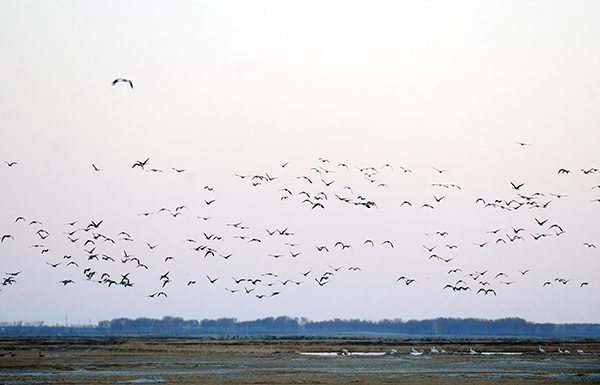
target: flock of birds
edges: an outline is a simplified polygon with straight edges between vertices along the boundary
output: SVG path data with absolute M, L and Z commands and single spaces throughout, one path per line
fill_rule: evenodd
M 132 277 L 142 272 L 164 268 L 155 278 L 154 289 L 145 295 L 150 299 L 168 298 L 168 290 L 176 280 L 170 269 L 181 258 L 166 250 L 159 254 L 160 245 L 131 235 L 133 231 L 123 229 L 116 233 L 104 232 L 104 219 L 84 221 L 77 218 L 63 224 L 60 231 L 50 231 L 42 220 L 20 216 L 13 219 L 12 231 L 0 234 L 0 256 L 5 253 L 3 249 L 19 238 L 27 239 L 28 247 L 43 256 L 49 269 L 61 271 L 65 276 L 55 282 L 63 286 L 75 285 L 80 281 L 93 282 L 104 286 L 130 288 L 136 284 Z M 226 223 L 224 227 L 208 226 L 215 218 L 196 214 L 195 219 L 202 230 L 192 229 L 196 235 L 176 240 L 187 245 L 188 253 L 204 259 L 218 259 L 235 264 L 241 246 L 254 254 L 253 245 L 276 239 L 272 251 L 262 256 L 269 259 L 256 263 L 272 266 L 279 260 L 298 260 L 308 254 L 321 255 L 347 253 L 357 249 L 366 256 L 386 250 L 393 252 L 406 246 L 394 239 L 337 240 L 330 243 L 306 244 L 297 240 L 290 227 L 258 229 L 245 224 L 242 220 Z M 371 192 L 390 189 L 384 178 L 395 170 L 391 164 L 385 164 L 379 167 L 351 167 L 344 163 L 333 165 L 328 159 L 319 158 L 316 165 L 303 175 L 290 175 L 286 172 L 289 162 L 276 165 L 278 173 L 234 174 L 251 189 L 265 189 L 272 185 L 280 205 L 293 202 L 311 213 L 332 206 L 380 210 L 377 200 L 353 192 L 360 187 L 346 184 L 334 177 L 343 171 L 356 173 Z M 516 226 L 486 230 L 486 238 L 471 243 L 470 248 L 481 249 L 511 244 L 541 241 L 547 237 L 560 237 L 569 230 L 542 214 L 556 200 L 568 197 L 564 194 L 535 192 L 524 193 L 525 183 L 509 182 L 511 196 L 501 199 L 476 198 L 473 204 L 484 209 L 509 211 L 536 209 L 529 226 Z M 450 242 L 449 231 L 436 231 L 425 235 L 436 242 L 421 245 L 427 260 L 437 263 L 436 268 L 446 270 L 447 281 L 440 284 L 440 291 L 470 292 L 480 296 L 498 296 L 501 287 L 516 284 L 536 267 L 524 263 L 523 268 L 513 272 L 482 270 L 469 271 L 460 266 L 457 251 L 470 245 Z M 274 271 L 267 271 L 255 276 L 235 277 L 216 276 L 209 272 L 178 281 L 186 286 L 195 286 L 201 280 L 234 294 L 239 293 L 259 299 L 270 298 L 282 294 L 286 288 L 312 284 L 321 287 L 327 286 L 342 274 L 360 274 L 364 268 L 358 265 L 328 265 L 320 271 L 306 269 L 285 277 Z M 452 183 L 432 183 L 432 188 L 449 193 L 432 193 L 432 200 L 424 202 L 398 201 L 399 209 L 434 210 L 449 200 L 450 191 L 460 191 L 462 187 Z M 183 204 L 172 208 L 162 207 L 156 210 L 137 213 L 140 218 L 161 217 L 176 218 L 189 215 L 188 205 Z M 132 162 L 131 170 L 149 173 L 168 171 L 182 175 L 186 169 L 172 167 L 166 170 L 151 167 L 150 157 Z M 22 272 L 26 272 L 30 262 L 24 262 L 21 270 L 6 272 L 0 282 L 3 289 L 16 285 Z M 201 189 L 209 195 L 199 203 L 206 208 L 213 207 L 219 200 L 213 187 L 206 185 Z M 542 287 L 573 284 L 571 278 L 557 276 L 539 283 Z M 394 280 L 402 286 L 417 286 L 421 278 L 399 274 Z M 55 237 L 62 238 L 66 251 L 49 247 L 46 242 Z M 131 254 L 132 244 L 145 244 L 145 256 Z M 279 183 L 285 176 L 289 182 L 296 180 L 295 190 Z M 170 221 L 167 230 L 175 236 L 181 232 Z M 585 249 L 596 249 L 591 239 L 579 245 Z M 6 166 L 17 171 L 18 161 L 6 161 Z M 592 280 L 574 282 L 582 289 L 589 286 Z M 592 168 L 580 170 L 586 175 L 596 174 L 599 170 Z M 89 172 L 106 172 L 94 163 Z M 447 173 L 444 169 L 432 168 L 436 175 Z M 409 168 L 399 167 L 400 173 L 413 173 Z M 558 174 L 568 174 L 571 170 L 559 169 Z M 233 242 L 237 243 L 235 248 L 222 247 Z M 219 233 L 228 229 L 228 236 Z M 600 202 L 599 198 L 589 202 Z M 600 188 L 598 184 L 590 189 Z
M 138 219 L 150 221 L 143 227 L 162 228 L 169 239 L 165 243 L 148 239 L 147 230 L 124 228 L 114 231 L 117 224 L 108 217 L 91 219 L 73 218 L 58 224 L 23 216 L 2 219 L 0 231 L 0 261 L 8 254 L 37 254 L 56 278 L 55 283 L 66 287 L 77 286 L 82 282 L 123 289 L 144 285 L 145 297 L 155 300 L 169 298 L 169 289 L 175 285 L 191 287 L 204 283 L 236 295 L 244 295 L 260 300 L 279 296 L 294 287 L 309 285 L 321 288 L 330 286 L 342 275 L 359 282 L 363 273 L 372 267 L 374 263 L 361 263 L 380 253 L 401 254 L 409 248 L 405 239 L 368 234 L 361 238 L 309 241 L 290 226 L 257 227 L 240 218 L 230 221 L 218 216 L 221 199 L 213 186 L 203 185 L 201 199 L 171 207 L 159 207 L 134 214 Z M 540 242 L 550 238 L 558 238 L 569 232 L 568 226 L 554 221 L 547 212 L 556 202 L 571 199 L 565 192 L 528 190 L 528 182 L 508 181 L 501 197 L 478 197 L 472 201 L 474 209 L 507 212 L 526 212 L 527 221 L 510 226 L 485 229 L 475 241 L 454 240 L 449 231 L 438 229 L 425 234 L 426 242 L 415 241 L 423 256 L 417 256 L 447 278 L 437 284 L 441 292 L 491 297 L 500 296 L 505 286 L 520 285 L 537 267 L 524 257 L 521 266 L 507 270 L 470 268 L 461 262 L 461 250 L 479 250 Z M 289 206 L 309 216 L 316 212 L 327 212 L 331 207 L 345 221 L 345 210 L 384 210 L 380 198 L 383 192 L 390 193 L 394 188 L 388 180 L 391 175 L 413 175 L 411 168 L 389 164 L 361 167 L 318 158 L 313 166 L 300 173 L 290 171 L 290 162 L 275 164 L 270 172 L 249 173 L 232 175 L 239 183 L 239 188 L 269 197 L 271 205 L 283 213 Z M 393 191 L 396 209 L 435 213 L 464 191 L 460 184 L 447 182 L 453 172 L 432 166 L 429 177 L 444 179 L 428 186 L 432 195 L 411 199 L 402 198 L 402 191 Z M 154 167 L 149 156 L 124 166 L 123 170 L 140 173 L 184 175 L 189 171 L 179 167 Z M 396 271 L 393 282 L 400 287 L 418 287 L 429 273 L 402 272 L 404 263 L 384 267 L 389 271 Z M 576 281 L 559 273 L 535 283 L 541 287 L 575 285 L 582 289 L 595 285 L 593 272 L 589 272 L 588 279 Z M 211 261 L 247 266 L 248 259 L 254 268 L 269 267 L 259 274 L 225 275 L 218 269 L 211 271 Z M 32 261 L 19 257 L 22 265 L 0 277 L 1 291 L 17 286 L 23 275 L 28 274 Z M 296 261 L 305 259 L 305 268 L 291 273 L 289 267 L 278 272 L 280 260 Z M 595 239 L 587 239 L 574 247 L 575 253 L 596 250 Z M 582 168 L 580 174 L 591 179 L 600 172 L 595 168 Z M 89 173 L 111 173 L 96 163 L 90 163 Z M 556 178 L 567 178 L 576 171 L 563 168 L 556 171 Z M 6 167 L 12 172 L 19 172 L 19 161 L 5 160 Z M 318 239 L 325 239 L 335 229 L 319 229 Z M 125 83 L 134 88 L 130 79 L 117 78 L 111 84 Z M 198 260 L 206 261 L 202 271 L 193 267 Z M 188 217 L 185 227 L 178 227 L 177 220 Z M 600 198 L 589 199 L 588 205 L 600 204 Z M 600 190 L 600 184 L 590 184 L 590 190 Z M 529 143 L 515 142 L 519 147 L 530 147 Z M 341 258 L 326 258 L 334 254 Z M 196 224 L 189 228 L 190 219 Z
M 443 349 L 439 350 L 432 346 L 428 352 L 422 349 L 415 349 L 413 346 L 409 354 L 414 356 L 418 356 L 426 354 L 434 355 L 441 354 L 462 354 L 459 352 L 450 352 Z M 558 346 L 557 351 L 558 354 L 572 354 L 568 349 L 562 349 Z M 548 352 L 541 347 L 541 345 L 538 345 L 538 354 L 551 354 Z M 482 353 L 477 351 L 470 347 L 467 354 L 473 355 L 480 354 Z M 343 349 L 340 355 L 349 355 L 351 354 L 347 349 Z M 582 355 L 586 353 L 581 349 L 576 349 L 577 354 Z M 400 354 L 397 350 L 391 348 L 390 354 Z

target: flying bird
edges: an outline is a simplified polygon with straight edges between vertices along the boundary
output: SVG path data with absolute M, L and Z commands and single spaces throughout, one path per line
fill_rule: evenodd
M 213 284 L 220 278 L 218 277 L 213 279 L 211 278 L 207 275 L 206 276 L 207 278 L 211 284 Z
M 133 164 L 132 168 L 136 168 L 134 167 L 138 166 L 144 170 L 144 167 L 148 164 L 149 158 L 146 159 L 146 160 L 142 162 L 143 161 L 137 161 Z
M 3 243 L 5 239 L 13 239 L 14 241 L 14 237 L 10 234 L 4 234 L 6 235 L 2 235 L 2 237 L 0 239 L 0 244 L 2 241 Z
M 123 82 L 129 83 L 130 86 L 133 90 L 133 84 L 131 80 L 123 78 L 117 78 L 111 83 L 113 86 L 118 83 Z

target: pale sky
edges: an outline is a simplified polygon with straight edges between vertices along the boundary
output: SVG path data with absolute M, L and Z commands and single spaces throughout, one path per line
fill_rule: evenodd
M 0 6 L 0 126 L 1 236 L 10 234 L 0 244 L 0 321 L 32 321 L 84 323 L 116 318 L 179 316 L 188 319 L 227 317 L 247 319 L 284 315 L 318 320 L 338 318 L 381 319 L 422 319 L 439 317 L 520 318 L 538 322 L 600 322 L 600 311 L 595 304 L 600 293 L 600 201 L 600 172 L 583 173 L 600 166 L 600 24 L 600 3 L 593 1 L 401 1 L 303 1 L 55 2 L 1 1 Z M 125 83 L 110 84 L 118 77 L 132 80 L 134 88 Z M 291 235 L 269 235 L 267 231 L 287 229 Z M 144 170 L 132 164 L 150 158 Z M 445 285 L 462 286 L 471 290 L 455 291 Z M 120 284 L 127 273 L 132 288 Z M 376 208 L 354 204 L 375 201 Z M 81 230 L 101 220 L 98 229 Z M 133 260 L 122 263 L 125 253 L 140 260 Z M 518 228 L 523 239 L 510 240 Z M 126 231 L 134 241 L 122 240 Z M 487 296 L 479 288 L 494 289 Z

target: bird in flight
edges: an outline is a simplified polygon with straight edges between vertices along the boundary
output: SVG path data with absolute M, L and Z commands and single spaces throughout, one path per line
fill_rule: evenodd
M 129 84 L 133 90 L 133 84 L 131 80 L 123 78 L 116 78 L 112 83 L 113 86 L 118 83 L 120 82 L 124 82 L 129 83 Z
M 6 239 L 12 239 L 14 240 L 13 236 L 10 234 L 4 234 L 6 235 L 2 235 L 1 239 L 0 237 L 0 242 L 2 242 Z
M 207 274 L 206 276 L 207 278 L 211 284 L 214 284 L 219 278 L 220 277 L 216 278 L 212 279 L 213 278 L 210 278 Z
M 143 161 L 137 161 L 133 164 L 132 168 L 138 166 L 144 170 L 144 167 L 148 164 L 149 158 L 146 159 L 146 160 L 142 162 Z

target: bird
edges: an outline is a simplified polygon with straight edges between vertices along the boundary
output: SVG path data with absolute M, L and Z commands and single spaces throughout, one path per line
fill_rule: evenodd
M 219 278 L 219 277 L 212 279 L 207 275 L 206 276 L 207 278 L 211 284 L 214 284 Z
M 131 80 L 123 78 L 117 78 L 111 83 L 113 86 L 118 83 L 123 82 L 129 83 L 129 84 L 132 90 L 133 88 L 133 82 Z
M 143 161 L 137 161 L 133 164 L 132 168 L 135 168 L 137 166 L 144 170 L 144 167 L 147 165 L 150 158 L 147 158 L 147 159 L 142 162 Z
M 13 161 L 5 161 L 5 163 L 6 163 L 8 167 L 12 167 L 17 164 L 18 164 L 17 162 Z
M 389 240 L 384 240 L 382 243 L 382 245 L 387 244 L 389 244 L 391 248 L 395 248 L 394 247 L 393 243 Z
M 4 240 L 9 239 L 13 239 L 14 241 L 14 237 L 10 234 L 4 234 L 0 239 L 0 243 L 4 242 Z
M 545 353 L 545 350 L 543 349 L 542 348 L 539 344 L 538 346 L 538 349 L 540 353 Z
M 434 195 L 433 198 L 433 200 L 434 198 L 436 203 L 439 203 L 447 196 L 443 195 L 443 196 L 439 198 Z
M 425 353 L 421 350 L 417 350 L 413 347 L 412 349 L 411 347 L 411 351 L 410 354 L 416 356 L 421 355 Z

